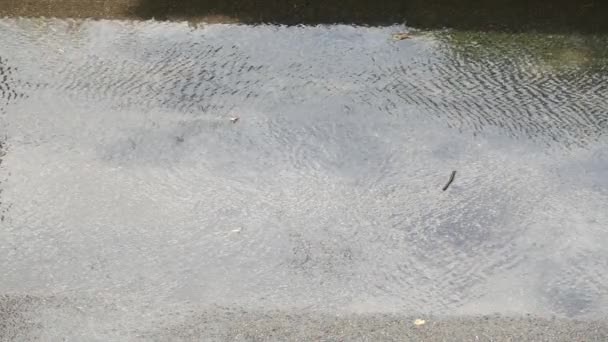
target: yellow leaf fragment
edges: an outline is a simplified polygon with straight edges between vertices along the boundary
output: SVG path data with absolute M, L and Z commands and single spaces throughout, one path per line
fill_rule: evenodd
M 406 32 L 399 32 L 401 33 L 396 33 L 392 34 L 392 38 L 397 41 L 411 38 L 410 34 Z

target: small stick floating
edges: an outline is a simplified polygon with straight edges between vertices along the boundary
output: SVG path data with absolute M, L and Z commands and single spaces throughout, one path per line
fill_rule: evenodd
M 452 171 L 450 178 L 446 185 L 444 186 L 442 190 L 445 191 L 446 191 L 453 181 L 455 177 L 456 173 L 456 171 Z

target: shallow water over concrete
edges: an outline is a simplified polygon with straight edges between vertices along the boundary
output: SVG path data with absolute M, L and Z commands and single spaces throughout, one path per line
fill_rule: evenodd
M 137 329 L 156 329 L 156 319 L 173 313 L 178 321 L 214 305 L 250 310 L 303 310 L 326 313 L 382 313 L 434 315 L 528 314 L 574 318 L 606 318 L 608 303 L 608 83 L 606 37 L 486 34 L 447 31 L 415 32 L 411 40 L 391 41 L 391 34 L 406 27 L 373 28 L 342 26 L 294 27 L 219 25 L 190 26 L 184 23 L 4 19 L 0 21 L 0 115 L 2 150 L 0 207 L 4 216 L 0 233 L 0 292 L 27 302 L 53 302 L 33 321 L 55 326 L 74 337 L 127 335 Z M 454 169 L 458 175 L 445 193 L 441 189 Z M 43 336 L 57 336 L 45 329 Z

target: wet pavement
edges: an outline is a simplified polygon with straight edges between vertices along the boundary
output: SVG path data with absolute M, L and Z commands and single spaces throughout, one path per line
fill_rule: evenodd
M 0 24 L 0 190 L 1 229 L 0 234 L 0 312 L 9 324 L 0 325 L 0 337 L 9 340 L 132 340 L 261 339 L 335 339 L 413 339 L 510 340 L 516 331 L 528 331 L 544 340 L 605 340 L 608 309 L 608 68 L 607 37 L 600 35 L 513 34 L 454 31 L 413 31 L 411 39 L 392 41 L 392 33 L 409 30 L 404 26 L 372 27 L 338 25 L 297 27 L 188 24 L 184 22 L 90 21 L 50 19 L 1 19 Z M 412 327 L 413 318 L 433 317 L 425 327 Z M 458 173 L 448 190 L 441 191 L 454 169 Z

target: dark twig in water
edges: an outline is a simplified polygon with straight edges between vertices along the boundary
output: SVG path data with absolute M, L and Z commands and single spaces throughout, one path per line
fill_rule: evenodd
M 452 171 L 450 178 L 446 185 L 443 187 L 443 191 L 446 191 L 453 181 L 455 177 L 456 173 L 456 171 Z

